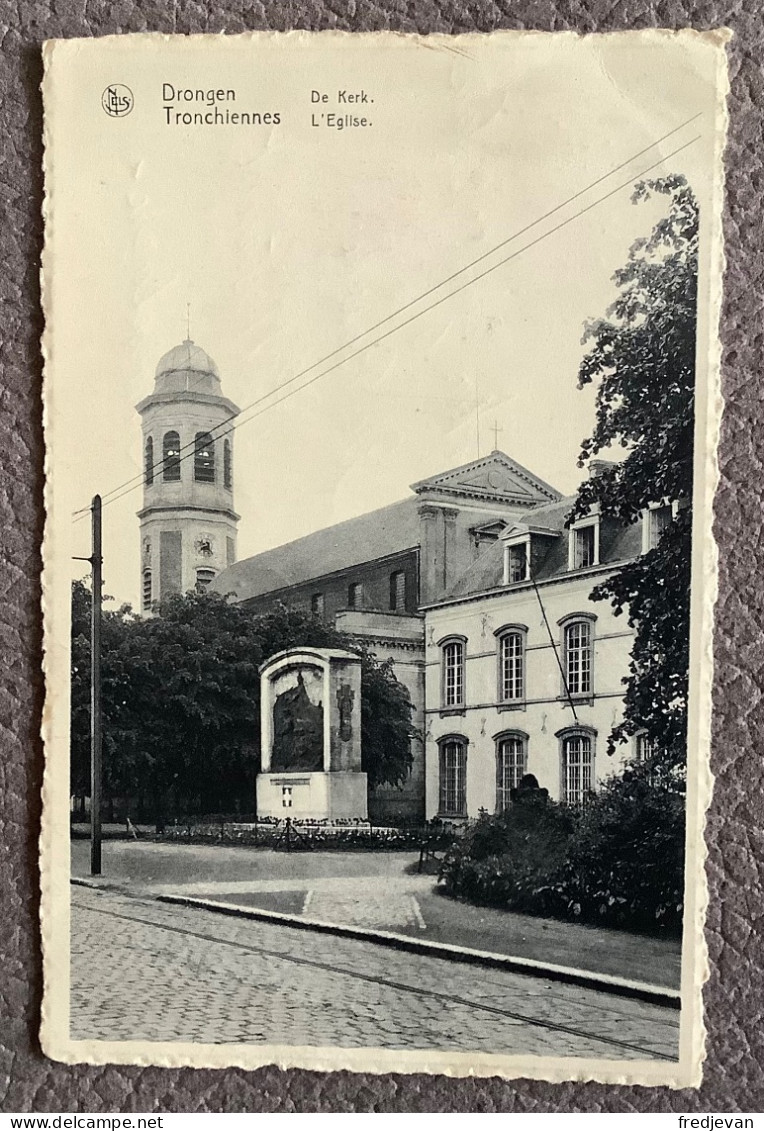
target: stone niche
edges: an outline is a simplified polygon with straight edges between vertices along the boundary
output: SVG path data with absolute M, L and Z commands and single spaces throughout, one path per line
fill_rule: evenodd
M 258 817 L 320 819 L 367 818 L 367 775 L 361 771 L 361 658 L 343 649 L 289 649 L 273 655 L 260 669 L 261 687 L 261 770 L 256 779 L 256 806 Z

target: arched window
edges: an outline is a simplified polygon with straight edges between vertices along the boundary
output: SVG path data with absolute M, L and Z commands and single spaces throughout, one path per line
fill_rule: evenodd
M 526 772 L 527 760 L 527 736 L 521 732 L 509 732 L 496 737 L 496 760 L 497 776 L 496 809 L 498 813 L 504 812 L 511 804 L 511 791 L 519 786 L 520 781 Z
M 215 571 L 212 569 L 201 568 L 196 570 L 196 585 L 198 589 L 203 590 L 207 588 L 215 577 Z
M 232 489 L 232 458 L 231 445 L 229 439 L 224 439 L 224 487 L 227 489 Z
M 441 641 L 442 657 L 442 708 L 460 708 L 464 706 L 465 700 L 465 638 L 449 638 Z
M 142 584 L 142 607 L 143 611 L 150 611 L 152 602 L 152 576 L 150 568 L 143 571 Z
M 578 729 L 558 733 L 561 743 L 561 793 L 563 802 L 570 805 L 583 805 L 594 786 L 594 750 L 593 746 L 595 731 Z
M 572 614 L 559 622 L 563 627 L 563 665 L 568 693 L 572 696 L 587 696 L 593 694 L 593 642 L 595 617 L 590 614 Z
M 498 698 L 500 703 L 508 704 L 522 702 L 525 698 L 525 639 L 527 630 L 525 626 L 513 625 L 502 628 L 496 633 L 498 640 Z
M 467 739 L 458 735 L 450 735 L 439 740 L 439 816 L 467 816 L 466 791 Z
M 195 434 L 194 479 L 199 482 L 214 483 L 215 477 L 214 443 L 211 435 L 205 431 Z
M 145 483 L 148 487 L 154 483 L 154 462 L 153 439 L 150 435 L 146 440 L 145 447 Z
M 406 604 L 406 576 L 405 571 L 400 570 L 393 572 L 390 576 L 390 611 L 405 612 Z
M 180 481 L 181 477 L 180 444 L 180 438 L 177 431 L 170 431 L 163 436 L 163 481 L 168 482 Z

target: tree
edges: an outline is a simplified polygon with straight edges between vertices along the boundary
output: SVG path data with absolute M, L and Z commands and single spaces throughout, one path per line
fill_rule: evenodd
M 213 592 L 191 592 L 166 599 L 152 618 L 138 619 L 126 609 L 104 615 L 103 692 L 105 789 L 110 795 L 141 798 L 160 816 L 171 812 L 227 811 L 253 797 L 260 731 L 260 665 L 271 655 L 291 646 L 342 647 L 356 651 L 361 656 L 362 768 L 369 774 L 369 786 L 402 781 L 410 769 L 411 705 L 405 688 L 395 679 L 390 663 L 379 663 L 371 652 L 312 616 L 280 606 L 272 613 L 259 617 Z M 72 789 L 87 793 L 89 754 L 89 643 L 83 628 L 89 617 L 89 594 L 81 583 L 74 583 L 73 602 Z
M 633 199 L 636 204 L 657 194 L 667 197 L 667 211 L 648 237 L 634 242 L 625 265 L 613 276 L 619 294 L 602 319 L 587 324 L 583 341 L 592 344 L 579 369 L 579 387 L 597 383 L 595 429 L 582 445 L 579 466 L 614 444 L 627 449 L 623 461 L 607 466 L 582 485 L 572 514 L 581 516 L 597 503 L 602 516 L 629 523 L 638 522 L 647 506 L 667 500 L 680 506 L 677 515 L 663 532 L 655 548 L 621 568 L 594 589 L 592 600 L 610 599 L 617 615 L 626 612 L 636 634 L 626 684 L 624 719 L 611 734 L 611 746 L 642 730 L 651 741 L 659 766 L 680 773 L 686 759 L 689 646 L 695 358 L 698 251 L 698 205 L 683 176 L 670 176 L 638 184 Z

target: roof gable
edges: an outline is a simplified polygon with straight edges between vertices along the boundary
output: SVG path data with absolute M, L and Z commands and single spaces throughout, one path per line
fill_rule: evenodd
M 511 505 L 533 507 L 561 498 L 560 493 L 502 452 L 495 450 L 488 456 L 413 484 L 412 489 L 417 495 L 440 496 L 452 499 L 467 499 L 507 503 Z

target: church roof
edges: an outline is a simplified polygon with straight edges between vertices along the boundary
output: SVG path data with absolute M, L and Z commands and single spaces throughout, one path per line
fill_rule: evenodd
M 521 522 L 531 530 L 543 533 L 549 549 L 536 569 L 535 576 L 539 581 L 569 574 L 568 565 L 568 534 L 565 523 L 573 508 L 577 496 L 571 496 L 547 505 L 541 505 L 527 512 Z M 504 541 L 500 539 L 482 553 L 451 587 L 444 600 L 470 596 L 503 587 L 504 567 Z M 600 565 L 634 559 L 641 553 L 641 532 L 639 524 L 626 525 L 602 518 L 600 532 Z M 550 537 L 556 533 L 558 537 Z
M 236 593 L 243 601 L 419 546 L 420 531 L 417 498 L 410 498 L 350 519 L 236 563 L 226 569 L 212 585 L 223 593 Z
M 155 393 L 168 393 L 188 391 L 220 394 L 220 377 L 216 363 L 205 351 L 189 338 L 162 355 L 157 365 L 155 375 L 156 380 Z
M 211 587 L 221 592 L 235 594 L 243 601 L 306 583 L 312 580 L 419 547 L 422 535 L 420 512 L 422 505 L 434 504 L 450 508 L 461 503 L 462 521 L 473 531 L 515 518 L 521 508 L 524 518 L 533 508 L 560 499 L 559 493 L 499 450 L 489 455 L 414 484 L 409 498 L 337 524 L 231 565 L 216 578 Z

